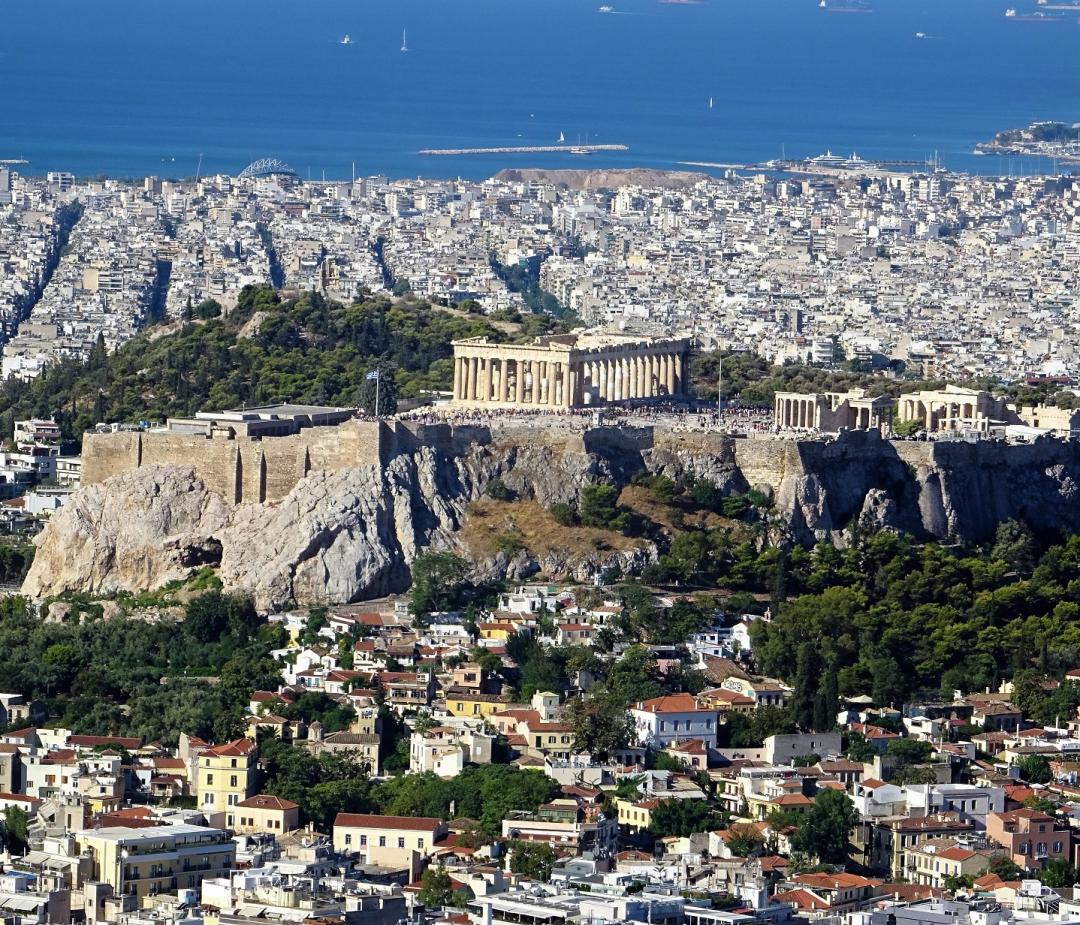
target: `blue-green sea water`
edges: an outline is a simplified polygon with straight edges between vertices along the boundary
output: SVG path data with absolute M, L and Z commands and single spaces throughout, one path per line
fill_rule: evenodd
M 602 12 L 593 0 L 24 0 L 5 0 L 0 7 L 0 157 L 30 158 L 29 172 L 67 170 L 82 174 L 188 176 L 202 172 L 235 172 L 258 156 L 282 157 L 305 176 L 336 178 L 369 174 L 484 177 L 505 166 L 674 166 L 681 161 L 742 162 L 832 152 L 893 159 L 939 158 L 948 167 L 985 173 L 1030 170 L 1034 164 L 971 156 L 974 142 L 1035 119 L 1080 121 L 1080 10 L 1061 13 L 1057 21 L 1026 21 L 1035 0 L 862 0 L 869 14 L 821 10 L 816 0 L 709 0 L 703 3 L 609 0 L 615 12 Z M 630 152 L 581 158 L 563 154 L 434 159 L 418 156 L 419 148 L 554 144 L 561 131 L 569 142 L 626 143 Z M 832 7 L 857 5 L 846 0 L 828 0 Z M 1004 17 L 1010 3 L 1021 15 Z M 409 51 L 400 52 L 405 29 Z

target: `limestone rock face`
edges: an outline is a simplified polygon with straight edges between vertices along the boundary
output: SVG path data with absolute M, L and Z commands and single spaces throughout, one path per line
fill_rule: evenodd
M 188 575 L 197 564 L 216 564 L 217 546 L 209 539 L 225 522 L 229 511 L 223 499 L 208 491 L 192 469 L 177 467 L 149 467 L 117 476 L 102 484 L 77 491 L 35 540 L 37 551 L 22 592 L 34 598 L 77 592 L 102 595 L 124 590 L 153 588 Z
M 597 428 L 576 439 L 562 432 L 481 433 L 448 446 L 418 442 L 396 448 L 385 465 L 366 465 L 334 472 L 310 471 L 281 502 L 232 506 L 208 490 L 191 467 L 145 467 L 77 491 L 36 540 L 39 551 L 22 590 L 35 599 L 75 592 L 97 595 L 154 588 L 205 565 L 216 567 L 227 590 L 249 593 L 265 609 L 360 600 L 408 588 L 411 562 L 423 549 L 463 549 L 458 534 L 470 506 L 497 477 L 519 496 L 544 506 L 577 500 L 585 486 L 602 480 L 624 485 L 640 472 L 711 481 L 726 493 L 743 492 L 750 486 L 768 488 L 775 504 L 769 527 L 778 542 L 842 541 L 850 527 L 903 530 L 921 537 L 986 541 L 1004 519 L 1020 518 L 1039 531 L 1056 527 L 1080 532 L 1080 443 L 1049 441 L 1013 447 L 987 440 L 979 444 L 885 441 L 871 434 L 846 434 L 834 441 L 744 440 L 697 433 L 652 434 L 640 429 Z M 523 579 L 538 573 L 587 581 L 603 569 L 634 573 L 656 558 L 660 550 L 645 541 L 633 550 L 502 554 L 477 564 L 477 577 Z

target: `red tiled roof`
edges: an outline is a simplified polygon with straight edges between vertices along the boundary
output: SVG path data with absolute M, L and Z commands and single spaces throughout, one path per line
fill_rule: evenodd
M 441 820 L 429 817 L 411 817 L 341 813 L 335 817 L 334 827 L 385 829 L 394 829 L 424 831 L 434 830 L 442 824 Z
M 669 713 L 695 713 L 714 712 L 698 708 L 694 697 L 687 693 L 676 694 L 663 696 L 644 701 L 640 701 L 632 705 L 631 709 L 654 714 Z
M 236 805 L 241 808 L 248 808 L 270 810 L 288 811 L 299 808 L 299 805 L 291 801 L 272 795 L 260 794 L 247 799 Z
M 206 749 L 202 754 L 219 757 L 243 757 L 248 755 L 255 750 L 256 744 L 253 740 L 246 738 L 239 739 Z

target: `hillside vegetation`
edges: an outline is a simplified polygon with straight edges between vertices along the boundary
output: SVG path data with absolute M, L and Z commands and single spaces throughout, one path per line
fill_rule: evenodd
M 452 339 L 484 335 L 500 341 L 508 338 L 482 318 L 451 312 L 418 301 L 373 297 L 346 306 L 310 292 L 285 302 L 269 287 L 247 287 L 229 315 L 198 319 L 219 311 L 213 303 L 195 308 L 196 319 L 177 324 L 171 333 L 153 327 L 109 355 L 100 343 L 86 361 L 66 359 L 29 384 L 10 379 L 0 385 L 0 433 L 12 434 L 14 420 L 30 416 L 55 417 L 67 438 L 76 438 L 100 421 L 136 422 L 190 414 L 202 409 L 216 410 L 282 401 L 350 406 L 372 404 L 375 392 L 364 376 L 378 365 L 383 370 L 382 409 L 392 412 L 396 395 L 413 395 L 424 389 L 448 389 L 452 383 Z M 521 333 L 531 333 L 544 325 L 530 324 Z

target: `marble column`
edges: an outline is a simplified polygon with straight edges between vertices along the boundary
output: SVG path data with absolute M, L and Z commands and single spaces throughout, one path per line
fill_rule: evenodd
M 509 362 L 506 358 L 502 358 L 499 362 L 498 402 L 505 404 L 508 400 L 509 395 L 508 390 L 508 366 Z
M 467 358 L 467 372 L 464 399 L 471 401 L 475 399 L 476 384 L 477 380 L 478 360 L 475 356 Z
M 575 403 L 575 380 L 572 363 L 568 362 L 563 365 L 563 377 L 562 382 L 561 405 L 564 407 L 572 407 Z
M 674 365 L 675 365 L 674 356 L 670 354 L 666 354 L 666 360 L 665 379 L 668 395 L 674 395 L 675 376 Z
M 461 397 L 461 382 L 462 362 L 461 358 L 456 358 L 454 362 L 453 395 L 454 400 L 459 400 Z

